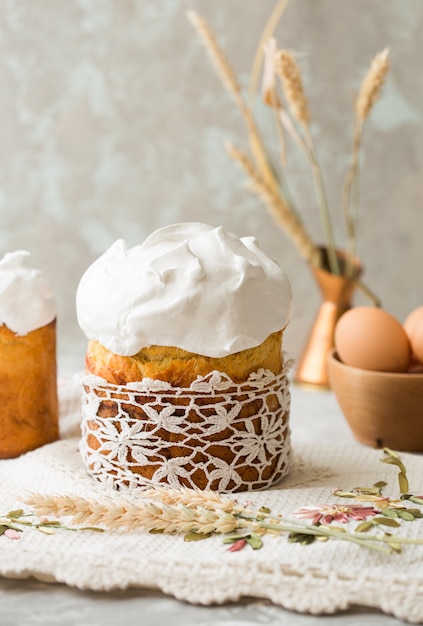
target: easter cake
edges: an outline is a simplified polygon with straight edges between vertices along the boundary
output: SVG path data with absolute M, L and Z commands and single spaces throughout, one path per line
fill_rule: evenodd
M 224 491 L 239 491 L 265 488 L 282 478 L 288 470 L 290 449 L 289 434 L 289 390 L 286 365 L 282 351 L 283 332 L 288 322 L 291 298 L 289 282 L 277 263 L 265 255 L 253 237 L 240 238 L 222 228 L 196 223 L 183 223 L 159 229 L 142 244 L 129 249 L 120 239 L 87 269 L 77 289 L 77 311 L 79 323 L 88 339 L 84 374 L 82 378 L 83 402 L 81 453 L 90 473 L 102 482 L 115 488 L 151 486 L 157 484 Z

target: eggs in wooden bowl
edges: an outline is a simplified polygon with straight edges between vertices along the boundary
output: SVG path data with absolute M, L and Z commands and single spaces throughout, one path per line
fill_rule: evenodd
M 335 330 L 335 349 L 328 355 L 328 371 L 330 384 L 340 407 L 356 439 L 363 443 L 376 448 L 387 447 L 402 451 L 423 452 L 423 360 L 419 355 L 423 355 L 423 309 L 403 325 L 386 311 L 372 307 L 357 307 L 344 314 L 340 319 Z

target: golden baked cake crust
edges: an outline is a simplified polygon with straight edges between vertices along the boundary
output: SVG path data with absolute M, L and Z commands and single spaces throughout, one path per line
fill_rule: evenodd
M 58 411 L 56 357 L 56 320 L 23 336 L 18 336 L 4 325 L 0 326 L 0 375 L 1 379 L 0 394 L 1 409 L 0 416 L 0 458 L 11 458 L 58 439 Z
M 214 358 L 196 354 L 174 347 L 153 346 L 141 349 L 135 356 L 119 356 L 108 350 L 96 341 L 90 341 L 87 348 L 86 359 L 86 371 L 99 376 L 110 383 L 118 385 L 139 381 L 145 378 L 157 379 L 168 382 L 174 386 L 187 387 L 199 376 L 204 376 L 215 370 L 226 373 L 234 382 L 238 383 L 246 381 L 251 373 L 263 368 L 269 370 L 276 375 L 281 373 L 283 365 L 282 348 L 282 330 L 271 334 L 260 346 L 240 351 L 221 358 Z

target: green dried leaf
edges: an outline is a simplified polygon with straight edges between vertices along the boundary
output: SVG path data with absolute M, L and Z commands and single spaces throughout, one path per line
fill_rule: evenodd
M 388 456 L 381 459 L 381 461 L 385 463 L 394 465 L 398 467 L 402 471 L 406 470 L 402 462 L 398 458 L 390 456 Z
M 389 532 L 384 532 L 384 537 L 389 540 L 392 536 L 392 539 L 385 544 L 390 547 L 392 552 L 393 551 L 400 553 L 401 551 L 401 545 L 399 542 L 395 541 L 395 535 L 393 535 Z
M 359 532 L 358 533 L 362 532 L 366 532 L 371 529 L 373 525 L 372 522 L 367 521 L 363 521 L 355 528 L 355 532 Z
M 374 487 L 380 490 L 387 486 L 387 482 L 383 481 L 379 481 L 374 484 Z
M 245 534 L 234 534 L 226 536 L 223 540 L 223 544 L 230 544 L 240 540 L 241 539 L 246 539 L 251 535 Z
M 400 490 L 401 494 L 408 493 L 409 487 L 409 483 L 406 475 L 405 470 L 399 473 L 398 476 Z
M 398 510 L 398 516 L 402 519 L 406 521 L 414 521 L 415 518 L 413 514 L 408 510 Z
M 413 515 L 415 519 L 422 518 L 423 518 L 423 513 L 420 509 L 408 508 L 407 511 Z
M 0 535 L 4 534 L 4 533 L 7 529 L 11 529 L 16 531 L 19 532 L 23 532 L 21 529 L 11 524 L 1 524 L 0 527 Z
M 294 533 L 290 533 L 288 536 L 288 542 L 291 543 L 299 543 L 302 545 L 309 545 L 315 541 L 315 536 L 298 532 Z
M 149 530 L 149 534 L 164 534 L 164 530 L 162 529 L 158 529 L 154 528 Z
M 56 531 L 55 528 L 49 527 L 45 527 L 37 526 L 37 529 L 44 534 L 50 535 L 54 535 Z
M 398 518 L 398 512 L 396 509 L 386 508 L 381 510 L 382 515 L 386 516 L 387 517 L 395 519 Z
M 399 469 L 398 479 L 400 492 L 403 494 L 407 494 L 409 489 L 409 485 L 408 480 L 406 474 L 406 469 L 400 458 L 398 454 L 387 448 L 384 448 L 385 457 L 380 461 L 397 466 Z
M 399 527 L 400 523 L 395 519 L 388 517 L 373 517 L 372 520 L 373 524 L 384 525 L 384 526 L 395 527 Z
M 415 503 L 423 505 L 423 497 L 414 496 L 410 496 L 406 499 L 408 499 Z
M 333 492 L 333 495 L 340 497 L 347 498 L 355 498 L 357 494 L 352 491 L 346 491 L 339 489 L 338 489 Z
M 386 463 L 395 465 L 400 468 L 400 470 L 404 473 L 406 473 L 406 470 L 404 464 L 403 464 L 399 455 L 391 450 L 387 448 L 384 448 L 384 452 L 386 455 L 385 457 L 381 459 L 381 461 Z
M 398 553 L 401 553 L 401 544 L 394 542 L 388 542 L 387 545 L 394 551 Z
M 261 507 L 260 507 L 259 511 L 260 513 L 269 514 L 271 513 L 271 509 L 267 507 L 263 506 Z
M 187 542 L 198 541 L 206 539 L 212 536 L 213 533 L 201 533 L 193 531 L 191 531 L 184 535 L 184 541 Z
M 361 495 L 380 495 L 380 490 L 376 488 L 372 487 L 356 487 L 355 489 L 354 487 L 354 492 Z
M 246 536 L 245 538 L 248 544 L 255 550 L 262 548 L 263 544 L 263 542 L 261 538 L 256 534 L 252 532 L 250 536 Z
M 384 447 L 383 449 L 384 453 L 397 459 L 400 459 L 400 457 L 398 453 L 387 447 Z
M 85 531 L 89 531 L 100 532 L 100 533 L 105 532 L 105 530 L 101 528 L 97 527 L 85 526 L 87 527 L 81 527 L 77 530 Z
M 8 513 L 7 513 L 6 517 L 14 519 L 14 518 L 18 518 L 22 516 L 24 513 L 23 509 L 19 509 L 17 510 L 13 510 Z

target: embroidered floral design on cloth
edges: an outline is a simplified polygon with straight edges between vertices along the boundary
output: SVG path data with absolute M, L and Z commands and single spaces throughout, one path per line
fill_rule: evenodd
M 313 525 L 319 523 L 328 525 L 335 521 L 343 523 L 347 523 L 351 520 L 362 521 L 376 515 L 380 512 L 372 506 L 354 505 L 342 505 L 335 503 L 334 504 L 316 505 L 310 505 L 301 507 L 294 515 L 299 519 L 310 520 Z
M 84 375 L 79 378 L 82 389 L 82 438 L 80 446 L 81 455 L 90 473 L 99 480 L 114 488 L 150 487 L 159 484 L 232 492 L 267 488 L 281 479 L 288 471 L 290 447 L 289 418 L 290 392 L 286 369 L 278 376 L 265 369 L 253 373 L 245 383 L 236 384 L 226 374 L 215 371 L 203 377 L 199 377 L 187 388 L 177 388 L 163 381 L 147 379 L 124 386 L 111 385 L 99 377 Z
M 230 544 L 227 552 L 238 552 L 248 545 L 255 551 L 265 546 L 262 537 L 269 532 L 274 536 L 288 534 L 288 543 L 310 544 L 316 541 L 336 540 L 350 542 L 358 546 L 386 554 L 401 553 L 403 544 L 423 546 L 423 539 L 419 537 L 404 537 L 393 534 L 392 529 L 401 527 L 401 523 L 423 518 L 423 513 L 419 507 L 405 505 L 403 501 L 408 500 L 414 504 L 423 504 L 422 497 L 410 494 L 406 468 L 399 455 L 385 447 L 382 462 L 396 465 L 399 469 L 398 480 L 401 496 L 395 500 L 381 493 L 387 485 L 386 481 L 379 481 L 368 487 L 356 487 L 349 491 L 334 489 L 332 496 L 357 500 L 354 504 L 330 504 L 305 506 L 292 513 L 298 518 L 304 517 L 311 520 L 311 524 L 293 521 L 265 506 L 257 509 L 252 501 L 243 502 L 209 490 L 198 490 L 179 487 L 174 489 L 162 486 L 143 491 L 141 498 L 113 497 L 109 494 L 90 500 L 79 496 L 34 494 L 25 497 L 24 502 L 35 509 L 35 515 L 42 516 L 39 521 L 28 519 L 34 517 L 34 512 L 25 514 L 22 509 L 9 512 L 3 519 L 8 530 L 21 531 L 20 525 L 29 525 L 45 532 L 57 528 L 72 530 L 61 524 L 60 518 L 66 517 L 79 526 L 83 523 L 98 523 L 104 530 L 143 531 L 168 534 L 184 533 L 184 542 L 190 542 L 208 539 L 214 535 L 222 535 L 224 544 Z M 332 523 L 349 524 L 350 520 L 362 522 L 353 529 L 340 528 Z M 84 526 L 78 530 L 103 530 L 92 526 Z M 360 502 L 378 502 L 378 508 Z M 52 515 L 59 519 L 48 519 Z

